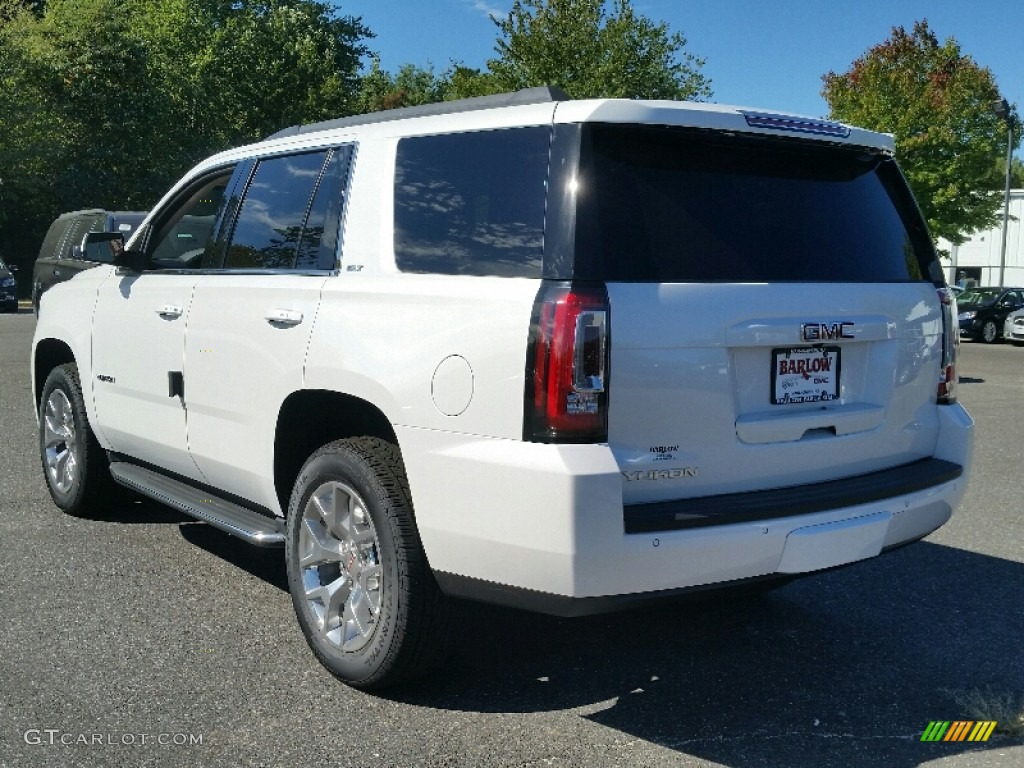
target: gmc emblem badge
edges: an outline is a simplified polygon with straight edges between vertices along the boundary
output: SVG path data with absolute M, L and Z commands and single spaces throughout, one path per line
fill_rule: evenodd
M 841 339 L 852 339 L 856 337 L 851 333 L 847 333 L 848 328 L 853 329 L 854 323 L 850 322 L 842 322 L 840 323 L 803 323 L 801 326 L 801 337 L 803 341 L 814 342 Z

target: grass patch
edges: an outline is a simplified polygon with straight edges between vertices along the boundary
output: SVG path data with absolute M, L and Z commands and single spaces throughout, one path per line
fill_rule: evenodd
M 1024 736 L 1024 695 L 995 691 L 988 689 L 973 689 L 964 692 L 960 691 L 952 692 L 954 699 L 961 710 L 963 716 L 976 721 L 997 721 L 995 732 L 1013 736 Z

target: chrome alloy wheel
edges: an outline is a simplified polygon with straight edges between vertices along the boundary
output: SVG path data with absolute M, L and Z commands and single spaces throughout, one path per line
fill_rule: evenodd
M 44 440 L 44 459 L 49 479 L 54 488 L 61 493 L 68 493 L 77 478 L 79 460 L 73 408 L 64 391 L 60 389 L 54 389 L 47 399 L 43 418 Z
M 298 544 L 299 566 L 310 618 L 327 640 L 343 651 L 358 651 L 370 641 L 377 627 L 383 583 L 379 543 L 374 524 L 364 501 L 352 488 L 338 481 L 331 481 L 318 486 L 309 498 L 302 513 Z

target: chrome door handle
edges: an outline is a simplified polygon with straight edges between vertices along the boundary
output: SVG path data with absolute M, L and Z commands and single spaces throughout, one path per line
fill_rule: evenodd
M 301 312 L 290 310 L 275 308 L 267 311 L 265 318 L 268 322 L 275 325 L 292 326 L 300 324 L 303 320 L 303 316 Z
M 180 317 L 183 313 L 183 308 L 175 305 L 166 305 L 156 311 L 161 317 L 172 318 Z

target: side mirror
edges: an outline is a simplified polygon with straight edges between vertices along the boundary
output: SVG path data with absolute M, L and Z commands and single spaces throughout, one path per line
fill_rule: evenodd
M 112 264 L 136 272 L 142 272 L 145 262 L 141 253 L 125 249 L 123 232 L 90 232 L 83 239 L 81 256 L 85 260 L 105 264 Z
M 83 239 L 80 254 L 81 258 L 87 261 L 105 264 L 116 264 L 120 255 L 124 253 L 124 242 L 123 237 L 120 233 L 108 232 L 89 232 Z
M 17 265 L 12 264 L 8 264 L 7 266 L 8 270 L 11 274 L 15 274 L 17 273 L 19 269 Z

